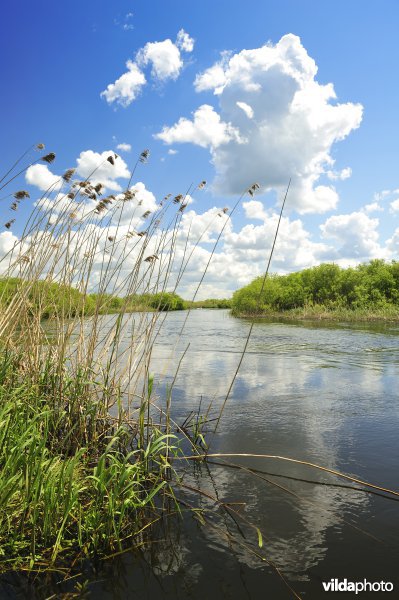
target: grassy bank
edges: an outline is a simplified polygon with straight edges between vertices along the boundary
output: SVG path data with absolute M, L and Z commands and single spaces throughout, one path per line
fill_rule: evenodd
M 399 322 L 399 308 L 395 307 L 376 309 L 359 309 L 333 308 L 329 309 L 324 306 L 312 306 L 281 311 L 264 310 L 260 312 L 239 313 L 235 312 L 233 314 L 238 317 L 255 318 L 260 318 L 273 320 L 292 321 L 300 321 L 302 320 L 346 322 L 352 323 L 359 322 L 390 322 L 394 323 Z
M 232 313 L 237 316 L 270 317 L 289 319 L 341 320 L 354 321 L 370 321 L 374 320 L 397 321 L 399 317 L 399 263 L 394 261 L 387 263 L 382 260 L 374 260 L 369 263 L 359 265 L 354 268 L 343 269 L 334 264 L 323 264 L 313 268 L 283 276 L 271 275 L 264 281 L 260 277 L 234 293 L 232 301 Z

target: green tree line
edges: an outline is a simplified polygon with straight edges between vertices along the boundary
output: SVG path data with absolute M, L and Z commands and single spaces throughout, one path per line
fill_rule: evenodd
M 378 258 L 368 263 L 361 264 L 353 268 L 344 269 L 335 264 L 325 263 L 315 267 L 286 275 L 269 275 L 262 290 L 263 277 L 258 277 L 248 285 L 236 291 L 233 296 L 232 303 L 232 309 L 234 314 L 259 314 L 274 311 L 285 311 L 298 308 L 319 306 L 329 310 L 340 309 L 382 309 L 394 306 L 399 307 L 399 262 L 393 261 L 389 263 Z
M 50 318 L 57 315 L 69 318 L 82 314 L 91 315 L 98 311 L 100 313 L 110 313 L 123 311 L 130 312 L 138 310 L 157 310 L 162 311 L 181 310 L 186 308 L 186 303 L 180 296 L 171 292 L 162 292 L 155 294 L 137 294 L 125 297 L 108 294 L 85 294 L 72 287 L 42 280 L 37 281 L 32 284 L 17 278 L 1 278 L 0 283 L 0 309 L 9 305 L 18 294 L 18 298 L 24 297 L 27 304 L 31 309 L 32 314 L 40 314 L 42 318 Z

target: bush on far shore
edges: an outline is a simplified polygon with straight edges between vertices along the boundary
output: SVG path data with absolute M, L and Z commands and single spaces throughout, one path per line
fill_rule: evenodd
M 325 263 L 315 267 L 286 275 L 271 275 L 267 278 L 262 292 L 262 285 L 263 277 L 258 277 L 248 285 L 236 291 L 233 296 L 232 303 L 233 314 L 257 314 L 275 311 L 284 311 L 301 308 L 319 306 L 329 310 L 346 309 L 357 310 L 384 309 L 390 307 L 399 307 L 399 262 L 395 261 L 388 263 L 380 259 L 376 259 L 367 263 L 361 264 L 353 268 L 344 269 L 335 264 Z

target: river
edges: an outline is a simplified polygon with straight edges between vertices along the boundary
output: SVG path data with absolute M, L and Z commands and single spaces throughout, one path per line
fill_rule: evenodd
M 324 596 L 323 583 L 333 579 L 355 581 L 392 582 L 396 589 L 390 597 L 399 597 L 399 501 L 357 489 L 363 486 L 304 465 L 269 458 L 231 457 L 228 461 L 261 471 L 256 473 L 216 464 L 193 468 L 183 479 L 189 487 L 199 487 L 203 494 L 186 491 L 185 500 L 192 498 L 197 507 L 214 511 L 204 526 L 190 516 L 174 520 L 141 561 L 129 554 L 106 564 L 89 586 L 94 598 L 185 599 L 280 599 L 296 597 L 316 599 Z M 398 490 L 399 438 L 399 327 L 391 325 L 309 322 L 288 323 L 259 321 L 255 326 L 216 435 L 209 433 L 210 452 L 278 455 L 311 462 L 387 488 Z M 157 393 L 161 398 L 166 385 L 172 381 L 184 352 L 172 393 L 172 416 L 180 425 L 191 411 L 205 413 L 212 400 L 209 417 L 216 418 L 240 359 L 251 322 L 233 317 L 226 310 L 193 310 L 179 336 L 187 312 L 168 313 L 156 342 L 151 369 L 154 373 Z M 262 532 L 263 548 L 258 547 L 257 527 Z M 219 507 L 221 502 L 230 503 L 227 511 Z M 170 349 L 175 344 L 175 351 L 171 359 Z M 211 431 L 216 421 L 207 424 Z

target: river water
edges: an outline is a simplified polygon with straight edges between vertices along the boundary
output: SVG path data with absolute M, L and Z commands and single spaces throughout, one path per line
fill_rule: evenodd
M 107 563 L 89 587 L 93 598 L 186 599 L 280 599 L 296 597 L 316 599 L 324 596 L 323 583 L 333 579 L 393 583 L 395 591 L 386 597 L 399 597 L 399 501 L 364 491 L 363 486 L 307 466 L 271 458 L 251 457 L 229 457 L 229 462 L 256 469 L 257 473 L 218 464 L 194 468 L 185 475 L 185 500 L 212 511 L 205 526 L 187 515 L 174 520 L 141 561 L 131 554 Z M 364 325 L 312 323 L 291 323 L 258 321 L 255 326 L 216 435 L 209 433 L 210 452 L 280 455 L 311 462 L 387 488 L 399 490 L 398 472 L 399 456 L 399 328 L 394 325 Z M 191 312 L 180 336 L 186 312 L 169 313 L 158 336 L 152 362 L 157 392 L 161 398 L 166 385 L 171 382 L 185 350 L 171 395 L 174 420 L 181 424 L 191 411 L 205 413 L 210 403 L 209 418 L 216 418 L 240 359 L 251 322 L 233 317 L 225 310 L 196 310 Z M 263 547 L 259 549 L 257 528 L 262 532 Z M 212 430 L 216 421 L 209 422 L 208 429 Z M 227 510 L 220 508 L 222 503 L 229 503 Z M 171 361 L 170 348 L 176 346 Z M 189 490 L 200 487 L 201 494 Z

